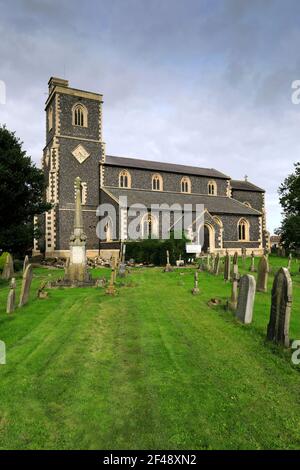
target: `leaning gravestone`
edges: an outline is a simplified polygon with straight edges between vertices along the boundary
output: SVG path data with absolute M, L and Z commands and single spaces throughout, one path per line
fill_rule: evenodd
M 23 272 L 24 274 L 25 270 L 29 263 L 29 259 L 28 255 L 26 255 L 23 263 Z
M 292 301 L 292 282 L 290 274 L 287 268 L 281 268 L 276 274 L 274 279 L 271 296 L 271 303 L 270 318 L 267 330 L 267 338 L 286 347 L 289 347 L 289 328 L 291 311 Z
M 19 307 L 21 307 L 27 303 L 28 301 L 33 274 L 32 270 L 32 266 L 30 263 L 26 268 L 24 273 L 23 275 L 21 291 L 19 303 Z
M 252 251 L 251 256 L 251 261 L 250 272 L 255 272 L 255 258 L 254 251 Z
M 224 268 L 224 280 L 226 281 L 230 281 L 231 277 L 231 258 L 228 252 L 226 252 Z
M 14 270 L 13 259 L 10 253 L 7 253 L 7 254 L 3 270 L 2 275 L 2 279 L 8 280 L 12 278 L 14 275 Z
M 15 304 L 16 292 L 15 294 L 16 287 L 16 283 L 15 278 L 12 278 L 11 280 L 9 294 L 8 293 L 7 304 L 6 313 L 8 313 L 9 314 L 14 312 L 15 308 Z
M 269 269 L 269 265 L 267 257 L 264 254 L 260 259 L 258 266 L 257 285 L 256 290 L 260 292 L 266 292 L 267 290 L 267 286 Z
M 252 322 L 254 301 L 255 297 L 256 286 L 256 282 L 254 276 L 247 274 L 241 277 L 239 284 L 239 289 L 237 306 L 236 313 L 236 318 L 243 323 L 248 324 Z
M 214 274 L 217 275 L 219 274 L 220 264 L 220 256 L 218 252 L 217 254 L 214 261 Z

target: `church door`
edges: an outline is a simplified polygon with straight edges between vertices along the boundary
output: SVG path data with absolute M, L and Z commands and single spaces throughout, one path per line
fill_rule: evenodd
M 203 252 L 207 252 L 209 247 L 210 247 L 210 235 L 208 227 L 205 224 L 204 229 L 204 241 L 202 249 Z

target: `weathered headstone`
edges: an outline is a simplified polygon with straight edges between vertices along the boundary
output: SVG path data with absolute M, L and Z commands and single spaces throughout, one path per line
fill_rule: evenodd
M 217 275 L 219 274 L 220 264 L 220 256 L 218 252 L 217 254 L 214 261 L 214 274 Z
M 26 268 L 24 273 L 23 274 L 22 284 L 20 298 L 19 303 L 19 307 L 21 307 L 27 303 L 28 301 L 33 274 L 32 270 L 32 266 L 30 263 Z
M 235 276 L 237 277 L 239 272 L 238 269 L 238 254 L 236 251 L 233 258 L 233 277 Z
M 255 272 L 255 258 L 254 251 L 252 251 L 251 255 L 251 259 L 250 272 Z
M 2 279 L 8 280 L 12 278 L 14 275 L 14 268 L 12 255 L 9 253 L 7 253 L 7 254 L 3 270 L 2 275 Z
M 260 292 L 266 292 L 267 290 L 267 286 L 269 269 L 269 265 L 267 257 L 264 254 L 260 259 L 258 266 L 257 285 L 256 290 Z
M 256 286 L 256 282 L 254 276 L 247 274 L 241 277 L 239 284 L 239 289 L 237 306 L 236 313 L 236 318 L 243 323 L 248 324 L 252 322 L 254 301 L 255 297 Z
M 246 269 L 246 258 L 247 252 L 246 248 L 242 248 L 241 252 L 242 254 L 242 263 L 243 269 Z
M 232 283 L 231 298 L 229 304 L 230 308 L 234 310 L 237 308 L 238 292 L 238 274 L 233 273 Z
M 116 291 L 114 284 L 115 282 L 115 268 L 113 264 L 111 271 L 111 274 L 108 286 L 106 290 L 106 294 L 111 295 L 115 295 Z
M 287 268 L 290 272 L 291 271 L 292 257 L 292 253 L 290 253 L 288 259 L 288 266 Z
M 231 277 L 231 257 L 228 252 L 227 250 L 226 252 L 225 260 L 224 271 L 224 280 L 226 281 L 230 281 Z
M 271 300 L 270 318 L 267 330 L 267 338 L 286 347 L 289 347 L 289 328 L 291 311 L 292 301 L 292 282 L 290 274 L 287 268 L 281 268 L 275 275 L 272 289 Z
M 8 313 L 9 314 L 14 312 L 15 308 L 15 304 L 16 292 L 15 294 L 16 287 L 16 283 L 15 278 L 12 278 L 11 280 L 9 294 L 8 293 L 7 304 L 6 313 Z
M 198 281 L 198 273 L 199 272 L 195 271 L 194 276 L 194 286 L 192 290 L 192 294 L 195 295 L 199 294 Z
M 27 254 L 24 259 L 23 266 L 23 273 L 24 273 L 26 268 L 29 263 L 29 258 Z

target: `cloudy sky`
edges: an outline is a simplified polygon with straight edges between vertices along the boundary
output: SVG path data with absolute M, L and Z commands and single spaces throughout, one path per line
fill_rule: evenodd
M 5 81 L 7 89 L 7 105 L 0 105 L 0 123 L 5 123 L 20 136 L 33 160 L 39 163 L 45 138 L 44 103 L 46 99 L 48 78 L 53 75 L 68 79 L 71 86 L 104 93 L 104 137 L 107 147 L 107 153 L 216 168 L 240 180 L 246 173 L 250 180 L 267 190 L 268 227 L 272 231 L 280 222 L 280 208 L 278 204 L 277 189 L 283 178 L 293 170 L 293 162 L 300 161 L 300 107 L 291 103 L 291 83 L 300 77 L 300 1 L 293 0 L 88 0 L 84 2 L 76 0 L 0 0 L 0 80 Z

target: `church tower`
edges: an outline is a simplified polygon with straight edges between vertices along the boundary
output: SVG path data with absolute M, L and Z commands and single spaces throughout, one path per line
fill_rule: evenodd
M 99 241 L 96 235 L 96 227 L 97 223 L 96 210 L 99 204 L 100 184 L 100 164 L 104 147 L 102 140 L 102 110 L 103 98 L 101 94 L 70 88 L 67 80 L 53 77 L 49 80 L 49 92 L 45 107 L 46 115 L 46 145 L 44 149 L 42 163 L 47 185 L 46 200 L 53 204 L 53 208 L 45 215 L 45 257 L 68 256 L 69 244 L 69 239 L 73 226 L 75 203 L 75 194 L 74 181 L 78 176 L 81 181 L 81 190 L 82 210 L 84 226 L 87 237 L 87 251 L 94 255 L 98 251 Z

